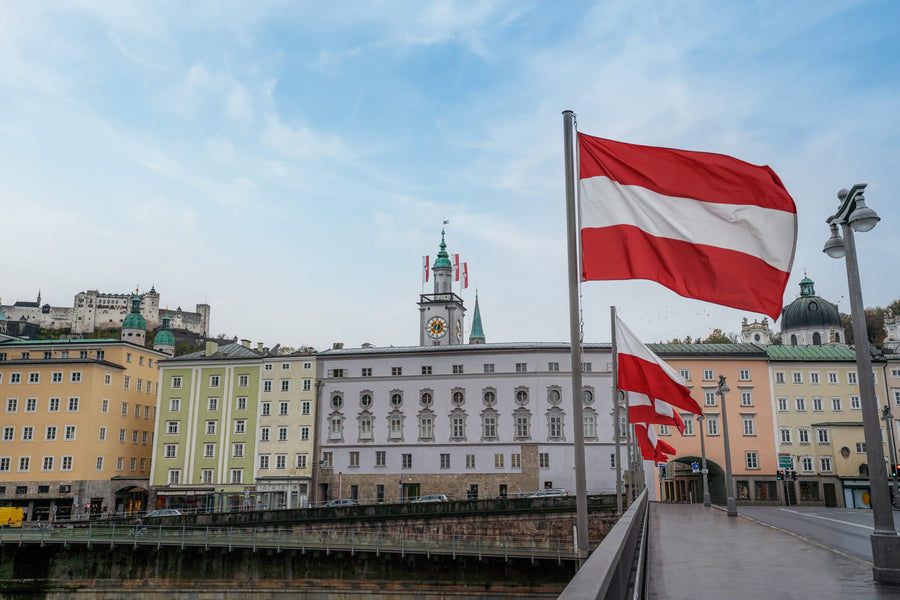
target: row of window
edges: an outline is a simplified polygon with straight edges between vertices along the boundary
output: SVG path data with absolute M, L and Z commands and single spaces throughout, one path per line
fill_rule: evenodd
M 341 378 L 348 376 L 346 369 L 340 368 L 328 370 L 328 377 Z M 529 372 L 527 361 L 520 363 L 515 363 L 515 372 L 520 373 Z M 453 364 L 451 367 L 451 374 L 465 374 L 464 364 Z M 420 375 L 432 375 L 434 374 L 432 365 L 422 365 L 420 368 Z M 495 363 L 485 363 L 482 365 L 483 373 L 495 373 Z M 560 372 L 559 362 L 547 362 L 547 371 L 552 372 Z M 373 377 L 373 369 L 370 367 L 362 367 L 360 373 L 360 377 Z M 403 376 L 403 366 L 391 366 L 391 376 Z M 584 372 L 592 372 L 592 366 L 591 361 L 582 363 Z M 611 365 L 607 365 L 607 370 L 611 369 Z
M 58 464 L 60 471 L 73 471 L 74 456 L 61 456 L 58 463 L 55 456 L 43 456 L 40 463 L 40 472 L 53 472 Z M 31 470 L 32 460 L 30 456 L 19 456 L 17 463 L 17 472 L 28 472 Z M 0 473 L 6 473 L 11 472 L 12 461 L 12 457 L 0 457 Z
M 222 383 L 222 379 L 220 375 L 209 375 L 209 388 L 220 388 Z M 183 376 L 172 376 L 170 382 L 171 389 L 182 389 L 183 385 Z M 249 374 L 238 374 L 237 388 L 244 388 L 249 386 Z M 285 392 L 290 392 L 290 379 L 280 379 L 280 391 Z M 302 380 L 302 391 L 310 391 L 312 388 L 312 378 L 306 378 Z M 263 381 L 264 391 L 271 392 L 273 384 L 271 379 L 266 379 Z
M 11 385 L 23 383 L 23 373 L 19 372 L 10 372 L 8 379 L 7 384 Z M 41 372 L 28 372 L 27 384 L 39 384 L 41 379 Z M 82 371 L 70 371 L 68 383 L 82 383 Z M 64 383 L 64 373 L 61 371 L 51 372 L 51 383 Z M 107 385 L 111 383 L 111 375 L 105 374 L 108 379 Z M 0 373 L 0 384 L 2 384 L 2 379 L 3 373 Z
M 824 412 L 826 403 L 824 398 L 820 397 L 813 397 L 809 399 L 812 412 Z M 795 412 L 807 412 L 807 398 L 803 397 L 794 397 L 793 407 Z M 843 401 L 841 397 L 830 397 L 830 410 L 835 413 L 839 412 L 843 412 Z M 790 403 L 788 397 L 779 397 L 775 399 L 778 412 L 788 412 Z M 861 410 L 860 396 L 856 395 L 849 395 L 849 408 L 852 410 Z
M 57 358 L 66 359 L 70 358 L 70 350 L 62 350 L 58 352 Z M 89 350 L 78 350 L 78 359 L 89 359 Z M 43 351 L 41 355 L 43 360 L 53 360 L 53 351 Z M 95 356 L 96 360 L 105 360 L 105 350 L 95 350 Z M 23 360 L 27 360 L 31 359 L 31 351 L 22 351 L 19 357 Z M 0 361 L 7 361 L 7 353 L 3 351 L 0 355 Z M 126 359 L 128 363 L 132 362 L 131 357 L 131 353 L 128 353 Z M 144 357 L 140 356 L 140 364 L 144 365 Z M 152 367 L 152 359 L 151 357 L 149 366 Z M 35 352 L 37 357 L 38 352 Z
M 64 441 L 76 441 L 77 425 L 66 425 L 62 427 L 54 426 L 46 426 L 45 429 L 44 441 L 57 441 L 59 432 L 62 431 Z M 15 441 L 15 426 L 4 426 L 2 430 L 2 438 L 0 438 L 4 442 L 11 442 Z M 26 442 L 34 440 L 34 426 L 23 426 L 21 429 L 21 436 L 20 441 Z
M 709 368 L 704 368 L 702 371 L 702 381 L 716 381 L 714 370 Z M 738 377 L 739 381 L 751 381 L 751 370 L 747 368 L 740 368 Z M 680 376 L 686 381 L 692 381 L 691 370 L 687 368 L 683 368 L 679 370 Z
M 24 407 L 24 413 L 36 413 L 38 409 L 38 398 L 25 398 Z M 62 403 L 62 399 L 58 397 L 48 398 L 47 412 L 60 412 L 60 408 Z M 68 397 L 66 405 L 66 412 L 78 412 L 80 403 L 80 397 Z M 18 413 L 19 403 L 19 398 L 7 398 L 6 403 L 6 413 Z M 103 405 L 108 408 L 108 400 L 104 400 L 107 404 Z
M 793 384 L 804 384 L 804 371 L 791 371 L 791 380 Z M 839 373 L 829 371 L 826 374 L 828 384 L 835 385 L 839 384 Z M 809 377 L 810 384 L 821 384 L 821 372 L 812 371 L 808 373 Z M 786 373 L 782 371 L 774 371 L 775 384 L 782 384 L 786 383 Z M 847 371 L 847 383 L 851 385 L 858 385 L 857 372 Z M 875 370 L 872 375 L 875 376 Z
M 779 438 L 781 444 L 794 444 L 793 430 L 788 427 L 783 427 L 779 429 Z M 798 427 L 796 439 L 797 443 L 802 444 L 811 444 L 810 437 L 811 428 L 807 427 Z M 830 430 L 826 428 L 815 428 L 816 441 L 820 444 L 830 444 Z M 856 445 L 856 452 L 860 454 L 865 454 L 865 442 L 858 442 Z
M 756 436 L 755 415 L 741 415 L 743 436 Z M 713 436 L 718 436 L 720 432 L 717 415 L 705 415 L 706 435 Z M 691 436 L 695 435 L 694 421 L 692 416 L 682 415 L 684 426 L 684 436 Z M 658 425 L 659 436 L 668 436 L 672 435 L 671 427 L 668 425 Z
M 287 468 L 287 454 L 277 454 L 273 456 L 275 457 L 274 468 L 277 470 L 282 470 Z M 297 454 L 295 458 L 295 467 L 298 469 L 307 469 L 308 465 L 308 454 Z M 259 470 L 265 470 L 270 469 L 270 455 L 264 454 L 259 456 Z
M 558 386 L 549 386 L 547 390 L 547 403 L 553 406 L 559 405 L 562 400 L 562 389 Z M 497 390 L 492 387 L 482 389 L 482 403 L 489 408 L 497 403 Z M 515 402 L 520 406 L 528 405 L 529 399 L 529 387 L 521 386 L 514 391 Z M 419 391 L 419 404 L 427 408 L 432 406 L 434 399 L 434 391 L 426 388 Z M 465 404 L 466 394 L 465 388 L 454 388 L 451 392 L 450 398 L 453 405 L 458 406 Z M 359 406 L 364 410 L 373 407 L 373 392 L 369 390 L 362 390 L 359 397 Z M 335 391 L 331 393 L 330 406 L 332 410 L 341 410 L 344 405 L 344 394 L 340 391 Z M 403 405 L 404 393 L 400 390 L 395 390 L 390 393 L 389 403 L 392 408 L 399 408 Z M 592 388 L 584 388 L 583 393 L 583 402 L 587 407 L 594 402 L 594 393 Z
M 748 387 L 739 389 L 740 399 L 740 405 L 743 407 L 753 406 L 753 400 L 752 389 Z M 708 407 L 717 406 L 717 401 L 716 390 L 713 388 L 704 389 L 704 405 Z
M 30 456 L 20 456 L 17 462 L 17 472 L 26 472 L 30 471 L 32 461 Z M 72 471 L 74 464 L 74 456 L 61 456 L 59 462 L 59 471 Z M 53 471 L 56 463 L 54 456 L 43 456 L 41 462 L 41 471 Z M 12 462 L 12 457 L 0 457 L 0 473 L 6 473 L 11 472 Z M 101 472 L 104 470 L 104 456 L 97 456 L 95 466 L 96 471 Z M 116 462 L 116 471 L 124 471 L 125 457 L 117 457 Z M 129 462 L 130 471 L 138 471 L 138 459 L 135 457 L 130 457 Z M 146 471 L 148 463 L 147 458 L 140 458 L 139 467 L 139 471 Z
M 182 483 L 182 469 L 169 469 L 167 480 L 169 485 L 177 485 Z M 215 473 L 214 469 L 201 469 L 201 484 L 211 484 L 215 483 Z M 230 475 L 229 482 L 232 484 L 243 484 L 243 469 L 230 469 Z
M 375 451 L 374 456 L 374 467 L 387 467 L 387 451 Z M 401 465 L 403 469 L 413 469 L 413 453 L 401 453 Z M 348 457 L 348 465 L 355 468 L 360 467 L 360 453 L 356 451 L 350 451 Z M 509 464 L 511 469 L 521 469 L 521 454 L 513 452 L 510 456 Z M 539 453 L 539 469 L 550 469 L 550 453 Z M 451 469 L 451 453 L 441 453 L 440 458 L 440 469 Z M 476 454 L 465 454 L 465 469 L 476 469 Z M 498 469 L 505 468 L 505 454 L 494 454 L 494 467 Z M 333 461 L 333 453 L 329 451 L 322 453 L 323 466 L 331 466 Z
M 564 412 L 555 406 L 547 412 L 547 440 L 564 440 Z M 531 414 L 525 409 L 518 409 L 513 415 L 514 440 L 531 440 Z M 481 437 L 482 441 L 499 440 L 498 430 L 499 414 L 494 411 L 484 411 L 481 416 Z M 450 441 L 465 441 L 468 415 L 458 409 L 449 414 L 450 434 Z M 434 441 L 435 415 L 429 411 L 424 411 L 418 415 L 418 441 Z M 402 413 L 396 412 L 387 416 L 388 440 L 403 441 L 403 422 L 406 418 Z M 357 418 L 358 426 L 358 437 L 360 441 L 373 440 L 373 427 L 374 417 L 368 414 L 362 414 Z M 329 441 L 343 441 L 344 419 L 339 413 L 329 416 Z M 597 439 L 597 414 L 591 409 L 587 409 L 583 416 L 585 439 Z

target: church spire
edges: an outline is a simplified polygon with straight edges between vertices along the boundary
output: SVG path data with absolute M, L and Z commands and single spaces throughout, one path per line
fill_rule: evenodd
M 433 268 L 446 267 L 452 267 L 451 263 L 449 259 L 449 255 L 446 251 L 445 235 L 445 231 L 442 227 L 442 237 L 440 245 L 440 251 L 439 251 Z
M 484 336 L 478 300 L 478 293 L 476 288 L 476 296 L 474 312 L 472 323 L 472 327 L 469 340 L 469 344 L 485 344 L 485 336 Z

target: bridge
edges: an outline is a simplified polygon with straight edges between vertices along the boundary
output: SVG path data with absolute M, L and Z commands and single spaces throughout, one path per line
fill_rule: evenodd
M 141 527 L 125 523 L 105 525 L 89 522 L 82 527 L 71 524 L 55 527 L 0 529 L 0 546 L 12 544 L 18 546 L 35 545 L 42 547 L 49 545 L 94 547 L 102 546 L 109 550 L 120 547 L 176 548 L 180 550 L 217 548 L 231 551 L 237 548 L 260 550 L 324 551 L 326 555 L 335 552 L 361 553 L 411 555 L 462 557 L 516 559 L 527 559 L 532 562 L 549 560 L 561 565 L 565 561 L 575 563 L 579 559 L 570 539 L 508 536 L 419 534 L 403 532 L 370 532 L 362 530 L 317 531 L 309 532 L 304 527 L 259 527 L 163 526 Z

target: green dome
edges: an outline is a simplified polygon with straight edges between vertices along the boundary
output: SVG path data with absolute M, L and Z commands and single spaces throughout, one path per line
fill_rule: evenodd
M 176 344 L 174 336 L 168 329 L 162 329 L 156 333 L 153 344 L 154 346 L 159 345 L 166 345 L 175 346 Z
M 122 329 L 137 329 L 146 330 L 146 320 L 140 313 L 140 297 L 136 294 L 132 296 L 132 311 L 125 318 L 123 322 Z
M 801 296 L 782 309 L 781 321 L 781 331 L 785 332 L 797 329 L 804 329 L 822 327 L 842 327 L 840 314 L 836 305 L 822 298 L 815 295 L 814 282 L 806 277 L 800 282 Z
M 131 313 L 126 316 L 123 322 L 122 329 L 139 329 L 146 330 L 146 321 L 144 317 L 138 313 Z

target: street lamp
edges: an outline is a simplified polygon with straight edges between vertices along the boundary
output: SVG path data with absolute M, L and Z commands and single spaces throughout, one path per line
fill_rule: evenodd
M 708 474 L 707 462 L 705 448 L 704 424 L 705 416 L 701 413 L 697 418 L 699 424 L 701 445 L 701 470 L 703 485 L 703 504 L 707 507 L 711 506 L 711 500 L 709 491 Z
M 888 432 L 889 462 L 893 475 L 893 489 L 892 500 L 897 499 L 898 483 L 898 475 L 896 471 L 896 443 L 894 438 L 893 421 L 893 416 L 891 412 L 890 405 L 886 404 L 882 410 L 882 418 L 885 422 L 885 428 Z
M 720 375 L 718 381 L 718 385 L 716 393 L 720 398 L 721 402 L 725 458 L 726 474 L 726 493 L 727 497 L 726 508 L 727 515 L 734 517 L 738 516 L 734 494 L 733 478 L 732 471 L 727 415 L 725 395 L 732 390 L 726 385 L 726 376 Z
M 831 230 L 831 235 L 823 250 L 831 258 L 844 257 L 847 273 L 853 332 L 870 484 L 870 500 L 873 513 L 874 531 L 871 537 L 873 556 L 873 575 L 876 582 L 900 585 L 900 541 L 894 525 L 883 451 L 883 447 L 869 346 L 867 335 L 854 235 L 854 231 L 864 232 L 873 229 L 880 219 L 874 211 L 866 206 L 863 194 L 867 184 L 856 184 L 850 190 L 842 189 L 837 193 L 841 203 L 836 213 L 826 220 Z

